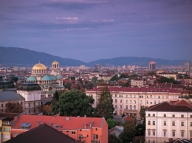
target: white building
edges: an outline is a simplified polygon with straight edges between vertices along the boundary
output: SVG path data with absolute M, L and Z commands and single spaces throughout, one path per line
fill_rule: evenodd
M 146 142 L 149 143 L 161 143 L 177 139 L 186 139 L 191 140 L 192 138 L 192 105 L 189 101 L 185 100 L 176 100 L 178 101 L 173 101 L 165 102 L 155 105 L 149 107 L 146 111 Z
M 153 105 L 166 101 L 174 100 L 178 100 L 179 96 L 181 95 L 181 91 L 173 89 L 167 88 L 134 88 L 116 87 L 109 87 L 109 90 L 112 96 L 114 108 L 115 108 L 115 113 L 117 113 L 117 115 L 125 114 L 128 115 L 132 115 L 138 117 L 139 117 L 139 114 L 141 106 L 149 106 Z M 102 89 L 102 87 L 98 87 L 100 88 L 90 89 L 92 90 L 86 90 L 86 95 L 88 96 L 92 96 L 95 101 L 93 105 L 93 107 L 96 107 L 98 103 L 100 97 L 100 93 Z
M 17 93 L 24 97 L 25 99 L 25 111 L 23 111 L 27 114 L 36 114 L 40 113 L 41 103 L 41 88 L 38 84 L 34 83 L 24 83 L 20 84 L 17 88 Z

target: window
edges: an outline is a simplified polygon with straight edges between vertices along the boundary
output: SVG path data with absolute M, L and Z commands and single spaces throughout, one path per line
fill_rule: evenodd
M 136 100 L 134 100 L 134 103 L 136 103 Z
M 174 113 L 172 116 L 173 117 L 175 117 Z
M 142 100 L 140 100 L 140 104 L 142 104 Z
M 153 125 L 155 125 L 155 121 L 153 121 Z
M 130 105 L 130 110 L 132 110 L 132 105 Z
M 164 117 L 166 117 L 166 114 L 164 114 Z
M 136 98 L 136 95 L 134 95 L 134 98 Z
M 130 100 L 130 103 L 132 103 L 132 100 Z
M 155 131 L 153 131 L 153 136 L 155 136 Z
M 166 126 L 166 121 L 164 121 L 164 126 Z
M 117 103 L 117 99 L 115 99 L 115 103 Z
M 153 117 L 155 117 L 155 114 L 153 114 Z
M 190 122 L 190 126 L 192 127 L 192 122 Z
M 4 132 L 10 132 L 10 128 L 8 127 L 4 127 Z
M 148 125 L 151 125 L 150 121 L 148 121 Z
M 160 96 L 157 97 L 160 98 Z
M 152 95 L 150 95 L 150 98 L 152 98 Z
M 117 108 L 117 105 L 115 105 L 115 108 Z
M 98 135 L 97 134 L 93 134 L 93 138 L 94 140 L 98 139 Z
M 120 109 L 122 109 L 122 105 L 120 105 Z
M 156 104 L 156 100 L 154 100 L 154 104 Z
M 164 96 L 161 97 L 164 98 Z
M 192 131 L 190 131 L 190 138 L 192 138 Z
M 181 137 L 184 137 L 184 131 L 181 131 Z
M 150 116 L 150 114 L 147 115 Z
M 132 98 L 132 95 L 130 95 L 130 98 Z
M 181 118 L 184 118 L 184 115 L 181 115 Z
M 126 98 L 128 98 L 128 95 L 126 95 Z
M 120 103 L 122 103 L 122 99 L 121 98 Z
M 134 110 L 136 110 L 136 105 L 134 105 Z
M 150 130 L 148 130 L 148 136 L 150 136 Z
M 184 122 L 181 122 L 181 126 L 184 126 Z
M 166 136 L 166 130 L 163 131 L 164 137 Z
M 73 132 L 72 130 L 72 134 L 75 134 L 74 130 Z
M 128 105 L 126 105 L 126 109 L 128 109 Z
M 30 108 L 30 103 L 28 104 L 29 106 Z
M 116 93 L 115 96 L 116 97 L 117 97 Z
M 172 121 L 172 126 L 175 126 L 175 121 Z
M 1 107 L 3 107 L 3 104 L 1 104 Z
M 192 115 L 190 115 L 190 118 L 192 118 Z
M 128 103 L 128 100 L 126 100 L 126 103 Z
M 172 137 L 175 137 L 175 131 L 172 131 Z

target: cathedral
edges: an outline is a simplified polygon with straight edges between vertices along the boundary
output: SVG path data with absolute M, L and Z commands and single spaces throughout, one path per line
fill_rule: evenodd
M 57 90 L 63 90 L 64 88 L 63 83 L 63 79 L 60 70 L 59 63 L 56 61 L 55 60 L 52 64 L 51 70 L 48 71 L 46 66 L 40 62 L 36 64 L 32 67 L 31 76 L 27 78 L 26 82 L 30 82 L 39 84 L 42 90 L 42 91 L 41 95 L 43 99 L 44 98 L 52 97 L 54 92 Z

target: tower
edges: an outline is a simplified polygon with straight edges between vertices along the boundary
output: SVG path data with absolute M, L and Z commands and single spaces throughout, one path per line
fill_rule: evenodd
M 189 61 L 185 61 L 184 66 L 184 71 L 188 73 L 190 72 L 190 62 Z
M 156 69 L 156 62 L 152 61 L 150 62 L 149 63 L 149 70 L 151 71 L 155 71 Z

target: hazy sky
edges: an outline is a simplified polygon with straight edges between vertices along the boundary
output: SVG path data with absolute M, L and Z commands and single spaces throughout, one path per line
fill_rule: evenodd
M 147 57 L 169 59 L 179 59 L 192 60 L 192 0 L 0 0 L 0 46 L 10 47 L 19 47 L 47 53 L 65 58 L 69 58 L 78 59 L 87 62 L 98 59 L 105 58 L 111 58 L 123 56 Z

